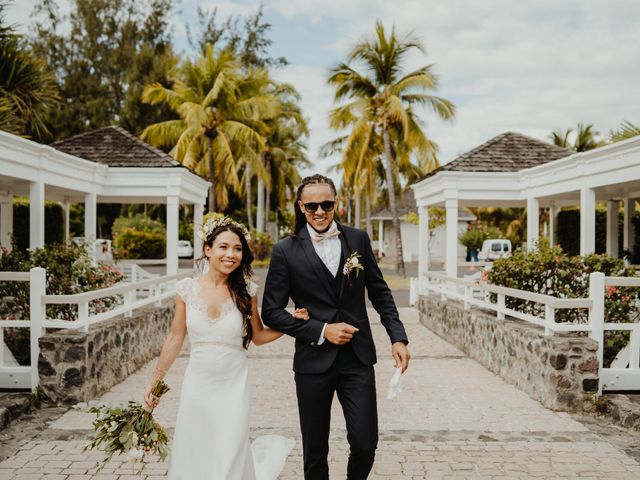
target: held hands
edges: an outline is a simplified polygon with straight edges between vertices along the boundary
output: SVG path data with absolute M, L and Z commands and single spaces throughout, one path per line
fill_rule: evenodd
M 297 319 L 304 320 L 309 320 L 309 315 L 307 309 L 305 308 L 298 309 L 296 308 L 292 314 L 293 317 Z
M 336 345 L 343 345 L 351 341 L 353 334 L 359 331 L 359 329 L 348 324 L 343 322 L 339 323 L 327 324 L 324 333 L 325 338 L 330 342 Z
M 395 368 L 401 368 L 401 373 L 403 373 L 407 370 L 411 356 L 406 345 L 402 342 L 395 342 L 392 346 L 392 355 L 395 361 Z

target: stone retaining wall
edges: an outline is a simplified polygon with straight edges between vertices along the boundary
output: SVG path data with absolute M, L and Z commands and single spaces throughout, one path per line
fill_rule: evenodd
M 595 408 L 595 398 L 598 388 L 597 342 L 589 338 L 570 334 L 557 334 L 545 337 L 543 328 L 514 319 L 498 320 L 494 312 L 489 312 L 473 307 L 469 310 L 464 310 L 462 303 L 449 299 L 443 302 L 439 296 L 429 295 L 419 297 L 418 305 L 421 323 L 472 358 L 547 407 L 556 410 L 573 412 L 578 411 L 592 412 Z
M 129 318 L 122 316 L 91 326 L 88 332 L 68 329 L 46 334 L 40 338 L 40 353 L 38 365 L 41 387 L 52 403 L 59 405 L 71 405 L 96 398 L 158 355 L 168 332 L 174 311 L 174 303 L 167 301 L 160 307 L 149 306 L 135 310 L 133 316 Z

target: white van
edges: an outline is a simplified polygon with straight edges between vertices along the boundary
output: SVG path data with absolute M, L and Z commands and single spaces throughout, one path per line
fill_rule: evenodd
M 492 261 L 498 258 L 502 258 L 510 255 L 512 251 L 512 246 L 510 240 L 506 239 L 488 239 L 483 242 L 481 250 L 477 258 L 481 261 Z

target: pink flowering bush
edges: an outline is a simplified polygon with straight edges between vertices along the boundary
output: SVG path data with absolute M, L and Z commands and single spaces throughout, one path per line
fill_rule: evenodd
M 635 269 L 625 267 L 623 260 L 601 254 L 592 254 L 584 256 L 569 256 L 559 247 L 542 246 L 539 250 L 531 252 L 516 251 L 511 257 L 503 258 L 495 261 L 491 269 L 486 275 L 486 281 L 493 284 L 553 296 L 559 298 L 587 298 L 589 294 L 589 274 L 593 272 L 601 272 L 608 276 L 636 276 Z M 619 323 L 633 322 L 638 314 L 636 302 L 640 289 L 631 287 L 608 287 L 605 292 L 605 322 Z M 628 340 L 628 336 L 623 332 L 608 332 L 605 344 L 605 365 L 611 360 Z M 506 307 L 537 316 L 544 316 L 544 305 L 523 300 L 506 297 Z M 588 323 L 588 311 L 585 309 L 573 309 L 569 310 L 556 310 L 555 322 Z
M 47 294 L 57 295 L 74 294 L 113 286 L 125 278 L 113 265 L 103 264 L 93 265 L 85 248 L 70 242 L 66 244 L 55 244 L 28 251 L 18 249 L 15 245 L 11 252 L 3 248 L 0 264 L 0 271 L 28 271 L 34 267 L 46 268 Z M 0 282 L 0 319 L 29 319 L 29 288 L 25 282 Z M 5 329 L 5 341 L 20 364 L 29 364 L 29 330 L 23 328 Z M 77 318 L 77 305 L 47 305 L 46 317 L 61 320 L 73 320 Z M 89 307 L 90 314 L 108 311 L 122 301 L 121 296 L 112 296 L 90 302 Z

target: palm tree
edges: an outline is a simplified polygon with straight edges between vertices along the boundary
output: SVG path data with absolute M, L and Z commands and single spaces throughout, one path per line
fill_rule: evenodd
M 53 74 L 47 70 L 45 65 L 29 51 L 25 42 L 14 31 L 13 27 L 4 24 L 4 13 L 5 3 L 0 3 L 0 75 L 0 128 L 14 134 L 43 140 L 51 135 L 45 123 L 44 116 L 47 110 L 56 105 L 60 99 L 57 85 Z
M 394 28 L 387 37 L 382 21 L 376 21 L 374 38 L 360 42 L 349 53 L 347 62 L 333 68 L 328 82 L 335 87 L 335 102 L 347 99 L 351 102 L 336 109 L 337 124 L 351 125 L 350 143 L 356 142 L 355 137 L 370 138 L 375 134 L 382 138 L 385 177 L 396 240 L 396 272 L 405 275 L 399 217 L 398 219 L 394 171 L 399 158 L 407 159 L 412 152 L 427 156 L 433 150 L 434 145 L 428 138 L 414 108 L 423 106 L 430 107 L 442 119 L 452 119 L 456 109 L 451 102 L 440 97 L 429 95 L 423 92 L 436 89 L 438 83 L 431 64 L 402 76 L 402 63 L 410 52 L 415 49 L 425 52 L 421 42 L 415 38 L 397 38 Z M 351 66 L 349 62 L 359 63 L 366 69 L 364 75 Z
M 572 128 L 565 131 L 558 129 L 553 131 L 550 137 L 553 143 L 558 146 L 572 150 L 576 152 L 582 152 L 594 149 L 604 145 L 603 141 L 598 139 L 599 135 L 599 132 L 595 131 L 592 124 L 586 125 L 582 123 L 578 123 L 575 135 L 571 135 L 575 132 Z M 571 141 L 570 137 L 574 137 Z
M 640 127 L 635 125 L 629 121 L 624 121 L 617 130 L 609 132 L 609 138 L 611 142 L 616 142 L 620 141 L 640 135 Z
M 261 159 L 267 174 L 265 181 L 258 179 L 258 207 L 256 224 L 261 227 L 268 222 L 271 205 L 272 192 L 275 193 L 277 206 L 284 209 L 290 194 L 294 192 L 301 179 L 299 174 L 298 167 L 307 166 L 311 164 L 306 155 L 306 145 L 301 139 L 308 136 L 308 130 L 307 123 L 299 106 L 300 96 L 293 86 L 285 83 L 275 83 L 273 93 L 279 100 L 279 115 L 265 121 L 270 132 L 266 136 L 265 147 L 261 153 Z
M 237 191 L 241 190 L 237 169 L 241 159 L 246 162 L 264 147 L 264 140 L 260 132 L 264 130 L 262 119 L 276 109 L 272 96 L 252 95 L 250 85 L 255 80 L 243 75 L 235 58 L 228 52 L 223 51 L 216 54 L 211 46 L 207 46 L 196 63 L 188 61 L 172 78 L 173 84 L 170 89 L 158 83 L 146 86 L 143 92 L 143 101 L 152 104 L 167 104 L 180 118 L 150 125 L 145 128 L 141 135 L 142 139 L 156 146 L 171 146 L 170 154 L 183 164 L 209 179 L 211 184 L 208 207 L 211 212 L 228 205 L 228 186 Z M 216 178 L 226 180 L 217 186 Z

